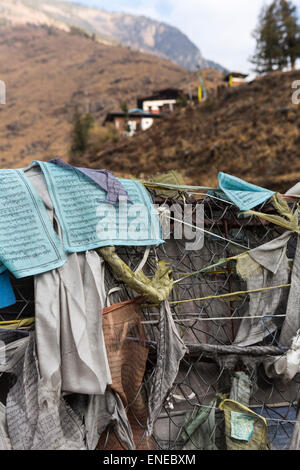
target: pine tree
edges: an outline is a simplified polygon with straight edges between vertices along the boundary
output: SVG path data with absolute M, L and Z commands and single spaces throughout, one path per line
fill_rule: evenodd
M 272 4 L 263 7 L 260 14 L 258 26 L 254 32 L 254 36 L 256 39 L 256 52 L 250 61 L 256 65 L 255 71 L 259 73 L 269 72 L 275 70 L 281 70 L 289 65 L 294 69 L 297 60 L 300 56 L 300 29 L 298 22 L 296 6 L 289 0 L 273 0 Z
M 296 61 L 300 56 L 300 28 L 298 24 L 297 14 L 297 10 L 295 5 L 293 5 L 291 1 L 287 0 L 279 0 L 278 3 L 279 17 L 281 32 L 281 37 L 283 52 L 285 59 L 290 65 L 294 70 Z
M 264 73 L 272 71 L 275 69 L 281 70 L 286 64 L 286 59 L 283 54 L 281 41 L 282 29 L 278 20 L 278 14 L 277 1 L 275 0 L 268 6 L 264 6 L 260 13 L 258 26 L 253 34 L 256 40 L 256 51 L 254 55 L 251 59 L 251 62 L 256 65 L 255 71 L 258 73 Z
M 76 107 L 73 119 L 72 139 L 71 150 L 71 154 L 82 153 L 86 151 L 88 147 L 89 133 L 91 128 L 94 123 L 94 119 L 92 115 L 88 113 L 83 116 L 82 117 L 78 110 Z

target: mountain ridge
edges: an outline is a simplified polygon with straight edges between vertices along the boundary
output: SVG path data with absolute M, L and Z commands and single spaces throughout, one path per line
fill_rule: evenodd
M 98 40 L 112 44 L 116 42 L 144 53 L 151 54 L 171 61 L 189 70 L 195 70 L 199 68 L 205 68 L 212 64 L 218 69 L 225 73 L 225 68 L 215 62 L 206 60 L 202 55 L 198 47 L 182 32 L 177 28 L 164 22 L 160 22 L 142 15 L 138 16 L 126 13 L 110 12 L 93 7 L 88 7 L 77 3 L 60 0 L 1 0 L 0 11 L 0 22 L 9 25 L 31 23 L 35 24 L 53 26 L 68 31 L 75 27 L 80 28 L 92 35 L 96 35 Z
M 73 114 L 76 106 L 81 113 L 91 112 L 100 126 L 108 111 L 120 110 L 120 103 L 126 102 L 130 108 L 136 107 L 137 97 L 149 95 L 156 89 L 175 87 L 196 92 L 199 81 L 198 73 L 191 72 L 169 61 L 121 47 L 101 43 L 77 33 L 72 34 L 50 26 L 19 25 L 0 28 L 0 56 L 2 60 L 0 79 L 6 83 L 6 104 L 0 106 L 0 167 L 22 167 L 34 159 L 48 159 L 56 157 L 68 159 Z M 208 91 L 222 82 L 222 73 L 214 69 L 201 71 Z

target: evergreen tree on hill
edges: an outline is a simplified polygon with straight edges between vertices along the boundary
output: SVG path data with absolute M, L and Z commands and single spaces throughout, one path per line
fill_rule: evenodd
M 262 8 L 259 18 L 258 26 L 254 32 L 254 36 L 256 40 L 256 50 L 254 55 L 250 60 L 255 66 L 256 73 L 263 73 L 270 72 L 274 70 L 281 70 L 289 65 L 293 69 L 297 60 L 300 56 L 300 28 L 298 24 L 298 20 L 295 6 L 290 0 L 274 0 L 271 4 Z
M 292 69 L 294 69 L 296 61 L 300 56 L 300 28 L 298 24 L 297 11 L 296 6 L 291 3 L 293 2 L 286 0 L 280 0 L 278 7 L 279 7 L 279 22 L 280 22 L 283 50 L 284 55 L 286 59 L 289 63 Z

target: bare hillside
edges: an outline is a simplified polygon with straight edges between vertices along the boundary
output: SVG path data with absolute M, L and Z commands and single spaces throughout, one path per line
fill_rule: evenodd
M 70 138 L 71 122 L 75 106 L 79 106 L 82 112 L 90 111 L 100 123 L 106 112 L 112 110 L 120 110 L 120 101 L 126 101 L 130 107 L 136 107 L 136 99 L 138 95 L 149 94 L 155 89 L 172 86 L 184 87 L 198 80 L 196 75 L 166 60 L 134 51 L 125 47 L 102 44 L 79 34 L 71 34 L 49 26 L 24 26 L 0 28 L 0 52 L 1 62 L 0 79 L 6 83 L 7 93 L 7 104 L 0 106 L 0 167 L 10 166 L 17 167 L 22 166 L 34 159 L 47 159 L 57 156 L 68 159 L 68 150 L 70 146 Z M 220 71 L 211 72 L 216 79 L 222 76 Z M 210 78 L 208 86 L 213 84 Z

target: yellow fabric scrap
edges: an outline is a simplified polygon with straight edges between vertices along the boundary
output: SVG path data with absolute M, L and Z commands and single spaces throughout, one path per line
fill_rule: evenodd
M 274 194 L 270 201 L 276 210 L 281 214 L 280 216 L 276 215 L 267 214 L 251 210 L 240 213 L 244 216 L 249 216 L 254 215 L 262 219 L 282 227 L 300 234 L 297 214 L 293 214 L 287 203 L 285 199 L 282 198 L 280 194 Z
M 239 276 L 244 280 L 246 280 L 252 276 L 259 273 L 261 270 L 262 272 L 262 266 L 258 263 L 246 252 L 245 252 L 235 258 L 237 262 L 236 267 L 236 271 Z
M 157 176 L 157 177 L 151 179 L 148 183 L 148 185 L 152 185 L 153 189 L 155 189 L 159 190 L 159 193 L 167 196 L 174 197 L 178 195 L 178 191 L 171 189 L 163 189 L 160 187 L 156 187 L 155 183 L 170 185 L 174 185 L 185 186 L 185 182 L 183 177 L 179 171 L 175 170 L 172 170 L 168 172 Z
M 109 247 L 104 247 L 97 250 L 98 252 L 109 265 L 118 279 L 125 283 L 136 292 L 140 294 L 147 299 L 153 302 L 162 302 L 168 298 L 173 288 L 173 275 L 172 270 L 168 263 L 162 261 L 158 262 L 158 267 L 154 276 L 151 280 L 144 274 L 142 270 L 135 274 L 117 254 L 114 246 L 107 246 Z
M 227 450 L 268 450 L 269 448 L 267 429 L 267 422 L 265 418 L 257 414 L 247 407 L 233 400 L 225 399 L 219 404 L 219 409 L 224 411 L 225 419 L 225 431 Z M 235 413 L 245 415 L 253 419 L 253 431 L 249 440 L 242 440 L 232 437 L 232 426 L 231 424 L 232 412 Z

